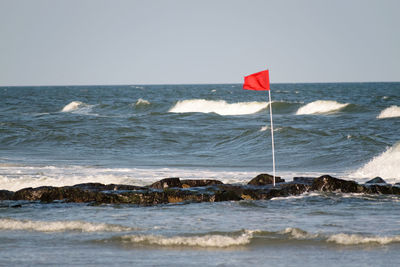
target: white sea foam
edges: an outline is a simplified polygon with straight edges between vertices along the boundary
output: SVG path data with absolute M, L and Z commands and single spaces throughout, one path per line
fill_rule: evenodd
M 68 231 L 91 232 L 119 232 L 137 230 L 133 228 L 117 225 L 108 224 L 102 223 L 93 223 L 81 221 L 42 221 L 24 220 L 20 220 L 8 218 L 0 218 L 0 230 L 22 230 L 27 231 L 50 232 L 63 232 Z
M 75 110 L 84 105 L 86 105 L 82 102 L 78 101 L 73 101 L 71 102 L 65 106 L 64 107 L 61 111 L 64 112 L 70 112 Z
M 317 100 L 299 108 L 296 113 L 296 115 L 318 114 L 323 114 L 332 113 L 338 111 L 343 108 L 349 105 L 348 103 L 343 104 L 335 101 L 325 100 Z
M 366 236 L 358 234 L 347 234 L 343 233 L 333 234 L 320 234 L 308 233 L 308 232 L 298 228 L 286 228 L 286 229 L 278 233 L 285 234 L 289 234 L 291 238 L 303 240 L 313 240 L 320 239 L 324 240 L 341 245 L 362 245 L 368 244 L 372 245 L 374 244 L 383 245 L 387 245 L 387 244 L 400 242 L 400 235 L 390 236 Z
M 278 232 L 281 234 L 289 234 L 291 238 L 303 240 L 316 240 L 320 239 L 325 240 L 328 242 L 332 242 L 341 245 L 357 245 L 368 244 L 372 245 L 375 244 L 382 245 L 386 245 L 392 243 L 400 242 L 400 235 L 390 236 L 375 236 L 377 235 L 368 236 L 357 234 L 351 234 L 339 233 L 335 234 L 311 233 L 298 228 L 286 228 L 285 230 Z
M 210 170 L 196 169 L 183 169 L 167 168 L 151 169 L 129 168 L 101 168 L 89 166 L 31 166 L 17 165 L 9 163 L 5 164 L 0 164 L 0 189 L 4 189 L 14 191 L 28 187 L 51 186 L 68 186 L 81 183 L 96 182 L 107 184 L 113 183 L 117 184 L 140 185 L 138 186 L 148 185 L 163 178 L 172 177 L 179 177 L 182 179 L 218 179 L 225 183 L 245 183 L 259 174 L 259 172 L 233 171 Z
M 269 130 L 270 130 L 270 126 L 268 125 L 264 125 L 266 126 L 261 127 L 259 131 L 262 132 Z M 272 131 L 276 132 L 282 130 L 282 128 L 280 127 L 274 127 L 274 130 Z
M 254 234 L 258 233 L 257 239 L 268 241 L 271 240 L 271 233 L 272 235 L 272 241 L 277 239 L 276 233 L 280 235 L 279 239 L 286 240 L 299 240 L 322 241 L 333 243 L 340 245 L 360 245 L 364 244 L 375 245 L 385 245 L 400 242 L 400 235 L 390 236 L 371 236 L 356 234 L 350 234 L 340 233 L 334 234 L 314 233 L 310 233 L 299 228 L 287 228 L 278 232 L 266 232 L 250 230 L 245 230 L 241 233 L 219 234 L 193 235 L 188 236 L 182 235 L 174 236 L 152 235 L 125 235 L 121 237 L 121 241 L 125 243 L 129 243 L 146 245 L 169 246 L 211 247 L 216 247 L 221 248 L 235 246 L 242 246 L 250 244 L 254 238 Z
M 0 163 L 0 189 L 15 191 L 28 187 L 51 186 L 69 186 L 82 183 L 96 182 L 106 184 L 122 184 L 143 186 L 148 185 L 161 179 L 169 177 L 179 177 L 182 179 L 216 179 L 226 183 L 246 183 L 261 173 L 258 171 L 229 171 L 210 169 L 190 169 L 168 168 L 147 169 L 145 168 L 105 168 L 89 166 L 78 166 L 74 165 L 60 166 L 29 166 L 11 163 Z M 281 177 L 289 180 L 293 177 L 319 177 L 325 173 L 304 172 L 300 173 L 292 172 L 279 172 Z
M 389 236 L 364 236 L 356 234 L 347 234 L 341 233 L 339 234 L 335 234 L 330 236 L 327 240 L 329 242 L 333 242 L 342 245 L 354 245 L 369 244 L 373 244 L 386 245 L 391 243 L 400 242 L 400 237 L 399 235 L 395 236 L 387 237 Z
M 393 105 L 383 110 L 377 117 L 379 119 L 387 118 L 400 117 L 400 107 L 398 106 Z
M 281 231 L 278 233 L 285 234 L 289 234 L 292 238 L 299 239 L 313 239 L 318 237 L 318 234 L 311 234 L 306 231 L 303 230 L 299 228 L 287 228 L 282 231 Z
M 253 231 L 246 230 L 241 235 L 235 236 L 226 235 L 218 234 L 198 235 L 194 236 L 174 236 L 170 237 L 158 235 L 128 235 L 121 237 L 124 242 L 136 243 L 140 243 L 152 245 L 165 246 L 182 246 L 205 247 L 217 247 L 221 248 L 226 247 L 244 245 L 249 244 L 253 235 Z
M 228 103 L 223 100 L 216 100 L 194 99 L 189 100 L 185 100 L 179 101 L 168 111 L 174 113 L 187 113 L 191 112 L 210 113 L 215 113 L 221 115 L 240 115 L 253 114 L 258 112 L 264 109 L 268 106 L 268 102 L 250 102 Z
M 283 200 L 286 201 L 292 199 L 301 199 L 311 197 L 319 196 L 322 195 L 318 192 L 307 192 L 299 195 L 295 195 L 282 197 L 274 197 L 269 200 L 274 201 L 279 201 Z M 292 228 L 288 228 L 284 230 L 286 231 L 288 229 L 294 229 Z
M 137 106 L 140 105 L 149 105 L 150 103 L 150 102 L 141 98 L 139 98 L 136 103 L 135 105 Z
M 71 102 L 65 106 L 64 107 L 61 111 L 62 112 L 68 112 L 80 114 L 84 114 L 88 115 L 91 112 L 94 105 L 90 105 L 80 101 L 73 101 Z M 93 114 L 91 115 L 96 115 L 94 114 Z
M 385 151 L 379 155 L 373 158 L 366 164 L 362 167 L 354 172 L 355 173 L 350 174 L 350 177 L 355 178 L 372 178 L 378 176 L 384 178 L 387 182 L 394 183 L 399 182 L 400 176 L 400 141 L 393 146 L 389 148 Z
M 54 166 L 0 166 L 0 189 L 4 189 L 14 191 L 28 187 L 51 186 L 68 186 L 81 183 L 96 182 L 108 184 L 110 183 L 121 184 L 130 184 L 138 182 L 130 174 L 135 170 L 114 169 L 107 169 L 78 166 L 62 166 L 58 167 Z

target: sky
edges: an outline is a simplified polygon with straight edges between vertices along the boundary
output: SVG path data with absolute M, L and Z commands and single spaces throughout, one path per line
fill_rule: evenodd
M 245 75 L 269 68 L 271 83 L 400 81 L 400 0 L 275 0 L 141 0 L 122 1 L 118 0 L 0 0 L 0 86 L 51 85 L 177 84 L 210 83 L 241 83 Z

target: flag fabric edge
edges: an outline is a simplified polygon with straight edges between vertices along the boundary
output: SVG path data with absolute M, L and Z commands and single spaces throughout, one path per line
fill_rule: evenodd
M 243 89 L 248 90 L 255 90 L 257 91 L 270 90 L 269 73 L 269 69 L 261 71 L 245 76 L 244 78 Z

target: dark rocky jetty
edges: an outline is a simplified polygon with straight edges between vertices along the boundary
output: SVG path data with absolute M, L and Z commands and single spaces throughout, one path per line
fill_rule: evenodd
M 217 180 L 182 180 L 178 178 L 166 178 L 144 187 L 139 186 L 115 184 L 87 183 L 61 187 L 44 186 L 35 188 L 25 188 L 14 192 L 0 189 L 0 201 L 39 201 L 43 203 L 49 203 L 57 201 L 80 203 L 107 204 L 124 204 L 151 205 L 173 203 L 210 202 L 227 201 L 254 200 L 267 200 L 276 197 L 285 197 L 313 191 L 343 193 L 388 194 L 400 195 L 400 186 L 387 184 L 383 179 L 374 179 L 362 185 L 353 181 L 343 180 L 327 175 L 316 178 L 310 177 L 294 177 L 292 182 L 288 182 L 276 176 L 276 186 L 272 187 L 273 177 L 267 174 L 260 174 L 247 184 L 225 184 Z

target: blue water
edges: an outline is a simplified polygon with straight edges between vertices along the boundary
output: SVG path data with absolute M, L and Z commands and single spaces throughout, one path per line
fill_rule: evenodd
M 207 103 L 193 108 L 194 112 L 182 113 L 168 112 L 178 101 L 199 99 L 210 100 L 223 100 L 228 103 L 267 102 L 267 93 L 242 90 L 240 85 L 160 85 L 156 86 L 117 86 L 0 88 L 1 150 L 0 157 L 35 164 L 59 162 L 81 165 L 85 164 L 112 167 L 185 167 L 262 169 L 271 171 L 271 147 L 269 130 L 259 131 L 269 123 L 268 109 L 262 109 L 252 114 L 223 116 L 213 113 L 202 113 Z M 399 141 L 399 118 L 376 119 L 379 113 L 387 107 L 400 104 L 400 83 L 368 83 L 364 84 L 278 84 L 272 86 L 273 108 L 274 117 L 277 166 L 277 170 L 338 172 L 356 168 Z M 293 115 L 300 107 L 317 100 L 329 100 L 349 105 L 341 109 L 323 114 Z M 59 112 L 72 101 L 80 101 L 84 105 L 68 112 Z M 149 102 L 136 104 L 139 98 Z
M 45 185 L 62 186 L 86 182 L 119 183 L 145 185 L 166 177 L 220 179 L 224 182 L 243 183 L 262 172 L 272 173 L 271 136 L 267 93 L 243 90 L 239 84 L 213 85 L 62 86 L 58 87 L 0 87 L 0 189 L 14 190 Z M 334 194 L 308 194 L 298 197 L 271 200 L 142 207 L 125 205 L 111 206 L 57 203 L 53 204 L 23 203 L 21 208 L 11 208 L 15 202 L 0 201 L 0 263 L 7 265 L 34 265 L 38 264 L 63 265 L 205 265 L 235 266 L 245 264 L 281 266 L 302 265 L 319 266 L 322 261 L 329 265 L 393 266 L 399 263 L 400 225 L 399 198 L 395 196 L 377 196 Z M 362 182 L 378 176 L 393 184 L 400 181 L 400 83 L 333 83 L 329 84 L 271 84 L 277 174 L 290 181 L 293 176 L 329 174 Z

